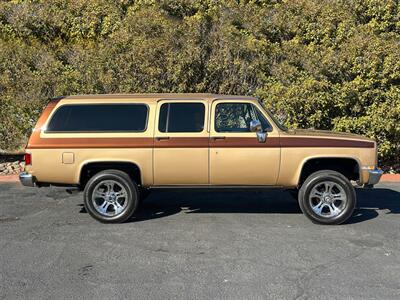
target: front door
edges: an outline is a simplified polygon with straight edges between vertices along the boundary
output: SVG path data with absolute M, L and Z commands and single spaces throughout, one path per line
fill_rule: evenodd
M 211 114 L 210 147 L 210 183 L 213 185 L 276 185 L 280 163 L 280 153 L 279 132 L 272 126 L 272 122 L 268 120 L 268 116 L 257 102 L 253 101 L 237 101 L 222 100 L 213 102 Z M 263 129 L 267 134 L 266 142 L 259 142 L 255 132 L 250 132 L 250 121 L 259 120 L 262 125 Z
M 209 134 L 207 126 L 208 122 L 208 102 L 201 100 L 167 100 L 158 102 L 157 109 L 157 115 L 154 136 L 154 185 L 205 185 L 209 183 L 209 159 L 208 161 Z

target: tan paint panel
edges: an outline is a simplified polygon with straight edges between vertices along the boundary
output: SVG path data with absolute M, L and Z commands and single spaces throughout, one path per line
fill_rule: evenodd
M 275 185 L 279 171 L 279 164 L 280 148 L 215 148 L 210 149 L 211 169 L 211 184 L 216 185 Z
M 135 164 L 140 168 L 142 177 L 142 183 L 147 186 L 153 184 L 152 163 L 152 149 L 114 149 L 78 149 L 74 150 L 75 160 L 73 164 L 63 164 L 61 158 L 61 153 L 70 151 L 72 149 L 39 149 L 29 150 L 32 154 L 32 166 L 27 166 L 26 170 L 34 176 L 41 182 L 45 182 L 71 184 L 79 184 L 80 172 L 82 167 L 86 164 L 92 162 L 110 162 L 114 161 L 123 162 L 130 162 Z
M 154 150 L 154 164 L 155 172 L 154 185 L 203 185 L 209 183 L 208 174 L 208 148 L 159 148 Z

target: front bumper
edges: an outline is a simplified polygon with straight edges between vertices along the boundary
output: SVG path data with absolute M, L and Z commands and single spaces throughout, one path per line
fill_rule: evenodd
M 381 169 L 375 168 L 376 169 L 368 170 L 368 182 L 364 185 L 368 186 L 372 186 L 378 183 L 383 173 L 383 171 Z
M 33 187 L 36 185 L 36 181 L 35 177 L 30 174 L 26 173 L 27 172 L 23 172 L 19 174 L 19 179 L 22 185 L 26 186 Z

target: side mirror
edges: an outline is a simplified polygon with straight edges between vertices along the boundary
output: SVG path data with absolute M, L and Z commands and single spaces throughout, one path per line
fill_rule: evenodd
M 267 133 L 265 132 L 263 132 L 262 126 L 260 122 L 261 121 L 256 120 L 252 120 L 250 123 L 250 131 L 255 132 L 256 132 L 258 142 L 263 143 L 265 143 L 267 135 Z
M 256 120 L 252 120 L 250 123 L 250 131 L 253 132 L 257 132 L 262 131 L 262 127 L 260 121 Z
M 264 143 L 266 142 L 267 134 L 266 132 L 259 131 L 255 133 L 257 134 L 257 139 L 259 143 Z

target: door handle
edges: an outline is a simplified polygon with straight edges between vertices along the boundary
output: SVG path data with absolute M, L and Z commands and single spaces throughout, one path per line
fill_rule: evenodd
M 218 140 L 223 140 L 227 137 L 223 136 L 214 136 L 210 138 L 215 141 Z
M 167 136 L 161 136 L 159 137 L 154 138 L 158 141 L 164 140 L 168 140 L 171 138 Z

